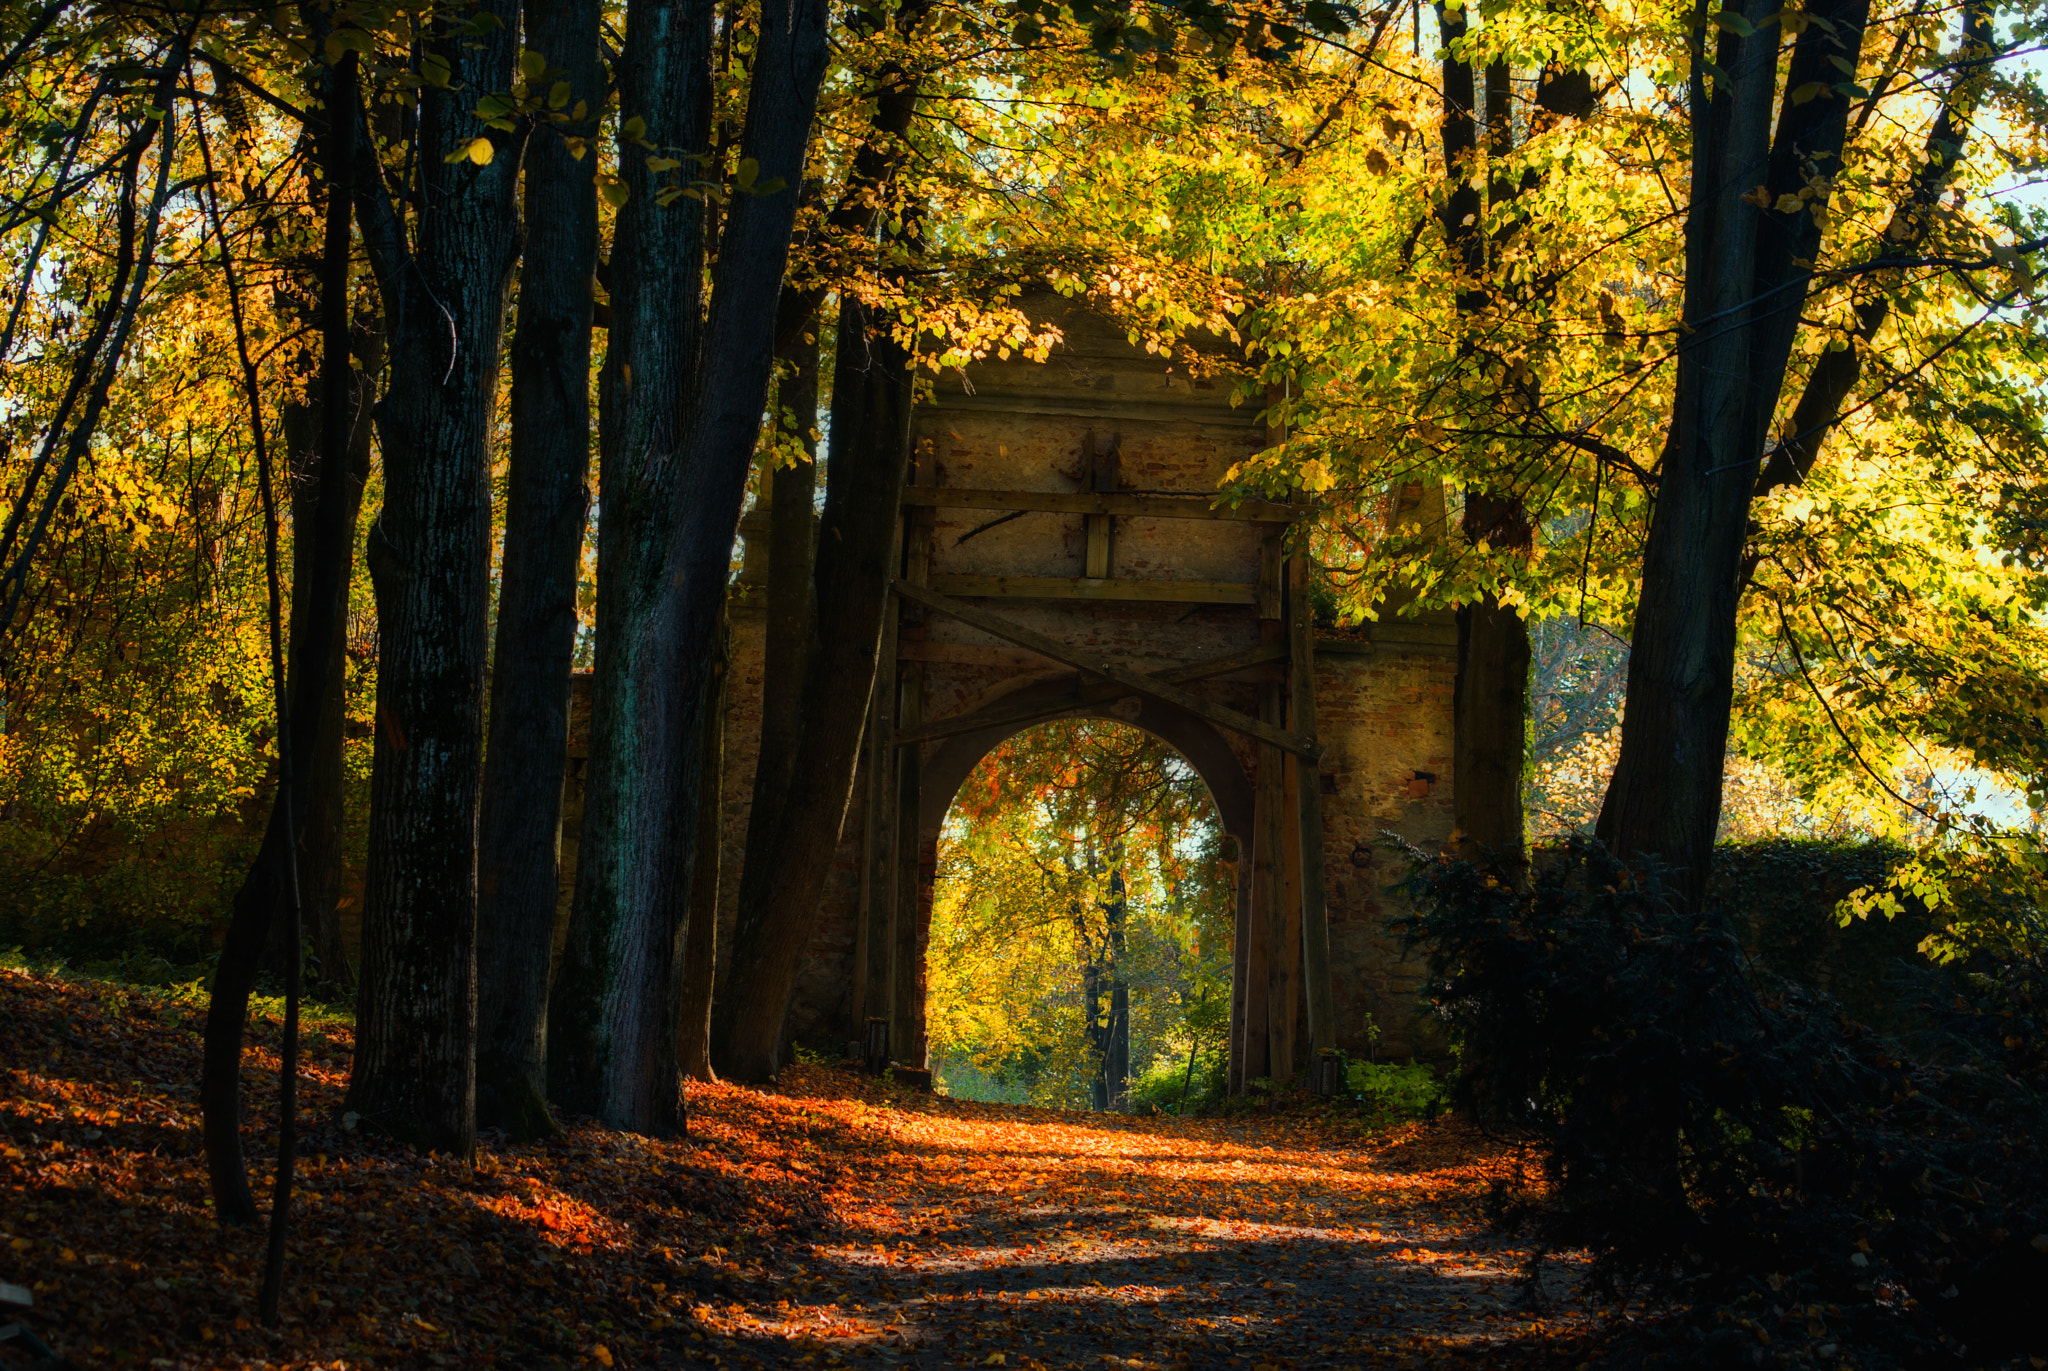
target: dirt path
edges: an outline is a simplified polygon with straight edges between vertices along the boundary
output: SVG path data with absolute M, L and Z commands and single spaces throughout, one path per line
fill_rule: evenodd
M 195 1099 L 201 1006 L 192 991 L 145 992 L 0 968 L 0 1280 L 34 1288 L 33 1329 L 80 1366 L 177 1371 L 383 1371 L 387 1368 L 638 1371 L 650 1367 L 965 1368 L 1235 1367 L 1255 1371 L 1331 1366 L 1499 1365 L 1589 1321 L 1560 1269 L 1541 1324 L 1518 1306 L 1512 1273 L 1522 1253 L 1486 1236 L 1479 1205 L 1510 1159 L 1452 1123 L 1373 1138 L 1298 1113 L 1214 1122 L 1051 1113 L 937 1100 L 836 1069 L 798 1068 L 774 1091 L 692 1086 L 692 1136 L 651 1141 L 574 1119 L 560 1138 L 516 1147 L 486 1136 L 473 1163 L 421 1155 L 355 1126 L 344 1104 L 349 1032 L 342 1021 L 307 1028 L 301 1097 L 308 1127 L 301 1156 L 282 1326 L 267 1329 L 254 1318 L 262 1229 L 223 1230 L 209 1208 Z M 266 1170 L 278 1027 L 263 1022 L 245 1057 L 249 1158 L 259 1180 Z
M 785 1085 L 785 1097 L 810 1124 L 817 1152 L 846 1166 L 833 1187 L 836 1217 L 798 1269 L 786 1266 L 744 1297 L 695 1304 L 684 1359 L 787 1364 L 853 1358 L 906 1367 L 1233 1366 L 1283 1368 L 1438 1361 L 1455 1352 L 1477 1354 L 1532 1335 L 1561 1332 L 1589 1317 L 1572 1302 L 1570 1264 L 1557 1267 L 1540 1321 L 1521 1303 L 1513 1272 L 1523 1252 L 1486 1235 L 1477 1213 L 1489 1182 L 1512 1163 L 1455 1123 L 1375 1138 L 1285 1115 L 1226 1121 L 1109 1118 L 937 1101 L 866 1087 L 861 1098 L 839 1073 L 804 1072 Z M 700 1095 L 700 1130 L 716 1137 L 729 1095 Z

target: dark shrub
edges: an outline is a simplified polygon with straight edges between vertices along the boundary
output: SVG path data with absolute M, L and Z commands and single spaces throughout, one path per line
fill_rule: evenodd
M 1461 1100 L 1486 1127 L 1535 1142 L 1543 1156 L 1544 1185 L 1499 1198 L 1502 1219 L 1532 1228 L 1542 1249 L 1589 1248 L 1596 1279 L 1616 1292 L 1655 1291 L 1690 1311 L 1660 1328 L 1661 1358 L 1730 1365 L 1777 1364 L 1788 1354 L 1806 1364 L 1923 1365 L 1930 1356 L 2048 1353 L 2048 1221 L 2044 1192 L 2044 976 L 2040 957 L 2011 959 L 1991 973 L 1923 971 L 1929 1028 L 1910 1041 L 1876 1034 L 1814 990 L 1752 976 L 1728 917 L 1678 908 L 1653 863 L 1621 864 L 1593 840 L 1574 840 L 1522 885 L 1458 860 L 1410 851 L 1408 940 L 1429 955 L 1431 999 L 1461 1051 Z

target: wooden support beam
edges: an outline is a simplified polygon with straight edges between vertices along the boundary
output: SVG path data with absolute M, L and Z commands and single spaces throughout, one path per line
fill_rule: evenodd
M 1301 916 L 1300 922 L 1304 985 L 1311 1049 L 1316 1053 L 1335 1049 L 1334 997 L 1327 912 L 1320 767 L 1311 759 L 1296 766 Z M 1306 558 L 1298 554 L 1290 559 L 1288 580 L 1291 706 L 1294 732 L 1312 743 L 1316 737 L 1313 623 Z
M 909 485 L 902 494 L 905 506 L 1011 510 L 1161 518 L 1286 523 L 1301 519 L 1313 512 L 1309 506 L 1247 500 L 1235 505 L 1213 505 L 1214 496 L 1197 492 L 1183 495 L 1097 492 L 1048 492 Z
M 896 731 L 895 744 L 902 746 L 1004 725 L 1023 725 L 1060 717 L 1078 708 L 1128 698 L 1135 692 L 1115 684 L 1085 683 L 1058 700 L 1043 700 L 1004 708 L 1000 701 L 988 708 Z M 1270 644 L 1146 674 L 1155 680 L 1178 685 L 1284 660 L 1287 651 L 1283 644 Z
M 1100 577 L 1050 577 L 963 575 L 942 575 L 932 578 L 933 587 L 947 594 L 991 598 L 1231 604 L 1248 605 L 1255 603 L 1257 587 L 1248 583 L 1190 580 L 1140 579 Z
M 1264 745 L 1258 749 L 1255 811 L 1257 831 L 1256 894 L 1259 934 L 1265 945 L 1265 1021 L 1262 1027 L 1267 1045 L 1267 1075 L 1278 1082 L 1294 1075 L 1293 1030 L 1298 1004 L 1294 967 L 1297 959 L 1290 955 L 1286 870 L 1285 757 L 1278 749 Z M 1262 718 L 1278 723 L 1284 688 L 1276 684 L 1259 688 L 1259 707 Z
M 919 953 L 919 824 L 922 758 L 918 749 L 897 750 L 891 954 L 890 1052 L 894 1060 L 910 1067 L 923 1067 L 923 1060 L 913 1060 L 911 1054 L 919 1035 L 921 967 Z M 920 717 L 924 667 L 910 662 L 901 668 L 898 718 L 913 727 Z
M 1211 723 L 1312 759 L 1320 757 L 1320 748 L 1274 726 L 1087 651 L 1065 645 L 997 614 L 901 579 L 894 586 L 899 597 L 1072 666 L 1122 685 L 1136 693 L 1151 696 L 1181 707 Z

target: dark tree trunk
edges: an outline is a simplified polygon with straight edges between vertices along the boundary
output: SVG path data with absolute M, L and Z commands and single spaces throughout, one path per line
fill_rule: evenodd
M 451 85 L 423 89 L 417 138 L 421 196 L 411 252 L 395 263 L 388 225 L 367 229 L 393 329 L 393 372 L 378 414 L 386 496 L 365 549 L 378 609 L 380 652 L 358 1028 L 349 1103 L 371 1126 L 420 1146 L 468 1156 L 474 1144 L 477 809 L 482 756 L 491 520 L 490 456 L 505 295 L 517 251 L 516 195 L 522 138 L 489 130 L 473 113 L 479 93 L 509 89 L 515 77 L 517 13 L 510 0 L 484 0 L 477 11 L 445 16 L 425 46 L 450 64 Z M 489 138 L 493 155 L 481 165 L 462 153 Z
M 639 564 L 608 591 L 616 608 L 610 644 L 601 635 L 593 729 L 593 788 L 579 850 L 576 906 L 565 962 L 551 1006 L 550 1081 L 558 1101 L 599 1115 L 612 1125 L 656 1134 L 674 1130 L 680 1116 L 677 1067 L 679 946 L 697 834 L 702 718 L 734 538 L 772 368 L 776 308 L 791 243 L 804 161 L 827 55 L 825 7 L 818 0 L 766 0 L 750 87 L 742 156 L 758 166 L 757 190 L 736 193 L 725 221 L 695 382 L 680 408 L 659 358 L 652 378 L 606 365 L 604 397 L 648 385 L 643 410 L 660 410 L 670 425 L 687 413 L 676 442 L 619 442 L 618 460 L 639 463 L 638 485 L 613 486 L 615 452 L 607 414 L 601 560 L 614 511 L 638 522 Z M 709 70 L 709 6 L 687 24 L 688 71 Z M 626 51 L 670 59 L 676 44 L 636 45 L 629 32 Z M 644 278 L 623 301 L 628 310 L 643 308 Z M 614 353 L 622 295 L 614 289 Z
M 372 427 L 370 415 L 384 342 L 379 329 L 354 329 L 349 336 L 364 365 L 351 369 L 348 397 L 347 478 L 341 493 L 345 508 L 335 516 L 335 525 L 345 536 L 347 555 L 338 589 L 329 585 L 319 557 L 338 553 L 322 544 L 324 399 L 319 381 L 305 402 L 288 401 L 280 406 L 280 423 L 290 461 L 293 559 L 292 661 L 296 670 L 320 670 L 327 677 L 316 690 L 318 714 L 307 722 L 308 746 L 294 750 L 294 772 L 303 773 L 304 804 L 293 812 L 300 829 L 298 865 L 312 982 L 346 991 L 356 982 L 342 935 L 339 912 L 348 882 L 345 738 L 348 607 L 353 578 L 355 536 L 370 465 Z M 301 586 L 339 596 L 331 613 L 302 614 Z M 327 637 L 323 644 L 304 642 L 305 634 L 316 625 Z M 280 939 L 273 938 L 276 962 L 284 954 Z
M 491 682 L 490 722 L 479 817 L 477 1117 L 479 1126 L 502 1129 L 519 1141 L 555 1132 L 545 1104 L 546 1009 L 559 877 L 561 816 L 591 438 L 590 391 L 592 300 L 598 229 L 593 157 L 573 157 L 564 139 L 594 135 L 595 116 L 579 124 L 540 126 L 528 145 L 525 164 L 526 232 L 511 363 L 509 468 L 498 618 Z M 524 44 L 564 72 L 571 110 L 578 101 L 597 111 L 604 99 L 598 0 L 527 0 Z
M 1846 133 L 1848 101 L 1834 94 L 1796 104 L 1789 93 L 1811 80 L 1833 86 L 1833 61 L 1855 62 L 1862 44 L 1869 0 L 1826 0 L 1795 44 L 1773 147 L 1772 109 L 1777 90 L 1778 29 L 1764 0 L 1744 0 L 1728 9 L 1757 30 L 1750 38 L 1722 31 L 1709 102 L 1704 47 L 1694 55 L 1692 200 L 1687 223 L 1686 287 L 1672 419 L 1663 454 L 1633 633 L 1620 755 L 1599 817 L 1598 834 L 1619 856 L 1655 855 L 1671 867 L 1680 898 L 1695 902 L 1704 894 L 1719 819 L 1750 501 L 1796 332 L 1821 232 L 1806 206 L 1782 215 L 1770 206 L 1806 184 L 1806 162 L 1834 175 Z
M 319 157 L 330 191 L 319 280 L 322 354 L 319 384 L 321 419 L 318 497 L 312 521 L 297 531 L 304 547 L 293 578 L 289 670 L 289 747 L 295 759 L 315 756 L 324 719 L 338 718 L 343 666 L 323 655 L 341 653 L 361 489 L 350 469 L 360 397 L 349 354 L 350 217 L 347 190 L 356 156 L 357 58 L 347 53 L 329 72 L 325 104 L 339 116 L 320 138 Z M 248 997 L 287 889 L 288 851 L 297 836 L 287 832 L 285 815 L 308 815 L 318 767 L 298 766 L 276 800 L 257 856 L 236 895 L 210 998 L 205 1031 L 200 1097 L 210 1183 L 219 1220 L 230 1225 L 252 1223 L 257 1216 L 241 1150 L 239 1069 Z
M 1910 181 L 1908 193 L 1874 241 L 1875 254 L 1912 255 L 1935 220 L 1929 211 L 1942 194 L 1962 158 L 1972 124 L 1990 74 L 1993 32 L 1990 6 L 1981 0 L 1963 6 L 1958 68 L 1954 84 L 1926 138 L 1920 169 Z M 1784 485 L 1803 482 L 1812 469 L 1847 400 L 1860 379 L 1864 348 L 1889 317 L 1891 298 L 1881 292 L 1855 306 L 1856 325 L 1848 346 L 1820 353 L 1788 421 L 1789 437 L 1773 449 L 1761 472 L 1755 494 L 1760 496 Z
M 792 801 L 777 811 L 773 827 L 750 822 L 731 968 L 714 1020 L 714 1058 L 729 1076 L 758 1083 L 777 1070 L 783 1026 L 796 975 L 848 806 L 867 709 L 849 696 L 849 687 L 865 681 L 872 692 L 890 578 L 896 573 L 898 508 L 907 465 L 912 397 L 909 355 L 866 303 L 853 291 L 843 293 L 836 337 L 827 497 L 813 561 L 813 613 L 802 666 L 801 732 L 783 788 Z M 894 179 L 918 101 L 919 75 L 892 62 L 876 75 L 877 102 L 869 139 L 856 155 L 850 188 L 832 219 L 848 235 L 869 231 Z M 894 20 L 899 34 L 911 34 L 929 8 L 929 0 L 902 0 Z M 916 246 L 915 216 L 906 216 L 900 244 Z M 784 309 L 783 346 L 792 340 L 786 321 L 800 310 Z
M 814 579 L 817 520 L 815 497 L 817 476 L 815 431 L 818 413 L 819 347 L 815 315 L 795 324 L 789 318 L 806 308 L 803 294 L 785 286 L 779 303 L 778 333 L 789 337 L 780 354 L 791 369 L 781 384 L 781 410 L 800 432 L 807 459 L 776 468 L 768 477 L 770 533 L 760 734 L 748 821 L 747 850 L 766 850 L 774 835 L 803 734 L 804 681 L 816 610 Z
M 1524 849 L 1523 774 L 1526 752 L 1526 706 L 1530 643 L 1523 617 L 1490 589 L 1457 610 L 1458 665 L 1454 698 L 1453 802 L 1456 828 L 1466 849 L 1519 866 Z M 1491 295 L 1481 280 L 1486 264 L 1486 235 L 1479 219 L 1483 209 L 1477 175 L 1478 129 L 1475 76 L 1470 62 L 1452 54 L 1447 44 L 1466 35 L 1467 12 L 1438 9 L 1446 46 L 1442 67 L 1444 106 L 1442 133 L 1450 188 L 1440 217 L 1446 240 L 1468 281 L 1458 297 L 1459 312 L 1470 321 L 1487 312 Z M 1531 534 L 1519 498 L 1475 489 L 1466 494 L 1463 530 L 1469 541 L 1488 540 L 1494 547 L 1528 548 Z M 1485 71 L 1486 131 L 1494 166 L 1488 189 L 1496 207 L 1516 193 L 1502 170 L 1513 148 L 1508 69 L 1498 63 Z M 1477 365 L 1480 349 L 1467 346 L 1467 358 Z
M 1522 615 L 1490 592 L 1458 609 L 1458 667 L 1454 692 L 1454 744 L 1453 797 L 1456 827 L 1468 849 L 1519 867 L 1525 847 L 1523 786 L 1526 751 L 1527 689 L 1531 654 L 1530 639 Z M 1532 534 L 1520 501 L 1472 492 L 1465 497 L 1464 532 L 1469 540 L 1485 539 L 1497 547 L 1529 548 Z
M 895 560 L 896 520 L 908 459 L 912 397 L 909 355 L 867 306 L 851 293 L 843 297 L 837 340 L 827 498 L 816 549 L 814 634 L 804 674 L 801 747 L 776 827 L 758 847 L 751 832 L 740 888 L 740 918 L 723 998 L 714 1012 L 714 1056 L 725 1075 L 746 1081 L 768 1080 L 776 1069 L 784 1018 L 850 798 Z
M 703 687 L 680 655 L 669 590 L 687 403 L 697 367 L 706 222 L 702 202 L 686 197 L 665 208 L 656 199 L 664 178 L 647 168 L 641 148 L 621 146 L 619 170 L 631 193 L 618 214 L 610 276 L 612 319 L 601 385 L 597 636 L 590 761 L 571 925 L 551 999 L 547 1066 L 551 1100 L 619 1126 L 666 1133 L 679 1122 L 672 1060 L 677 1034 L 666 1013 L 676 927 L 687 900 L 689 870 L 679 851 L 679 805 L 693 741 L 684 696 Z M 622 118 L 644 120 L 649 142 L 689 154 L 710 147 L 713 0 L 635 0 L 628 10 L 620 95 Z
M 683 936 L 677 1068 L 684 1077 L 705 1082 L 717 1080 L 710 1056 L 711 1015 L 716 969 L 717 932 L 722 871 L 725 728 L 730 676 L 729 622 L 722 615 L 716 637 L 716 647 L 701 734 L 701 792 L 687 928 Z

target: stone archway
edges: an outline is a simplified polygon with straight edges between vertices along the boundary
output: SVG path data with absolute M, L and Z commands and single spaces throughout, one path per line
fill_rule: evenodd
M 1285 536 L 1305 508 L 1277 503 L 1217 507 L 1214 494 L 1230 469 L 1272 442 L 1255 406 L 1233 404 L 1229 385 L 1131 345 L 1118 327 L 1054 295 L 1024 302 L 1065 337 L 1047 362 L 992 359 L 944 377 L 914 416 L 912 481 L 903 505 L 903 560 L 855 796 L 789 1017 L 790 1036 L 826 1050 L 861 1036 L 864 1020 L 887 1018 L 897 1059 L 923 1066 L 922 954 L 938 825 L 959 782 L 993 743 L 1045 718 L 1092 716 L 1132 721 L 1166 738 L 1202 773 L 1241 852 L 1231 1040 L 1231 1082 L 1299 1070 L 1313 1042 L 1364 1052 L 1376 1027 L 1382 1053 L 1420 1048 L 1412 991 L 1418 979 L 1386 927 L 1392 873 L 1373 849 L 1383 829 L 1426 844 L 1449 835 L 1455 630 L 1447 615 L 1383 618 L 1366 631 L 1316 630 L 1307 600 L 1307 568 Z M 763 626 L 754 596 L 737 600 L 725 813 L 725 870 L 739 867 L 758 718 Z M 741 525 L 748 538 L 743 587 L 765 581 L 765 519 L 759 511 Z M 1402 518 L 1442 521 L 1441 499 L 1402 491 Z

